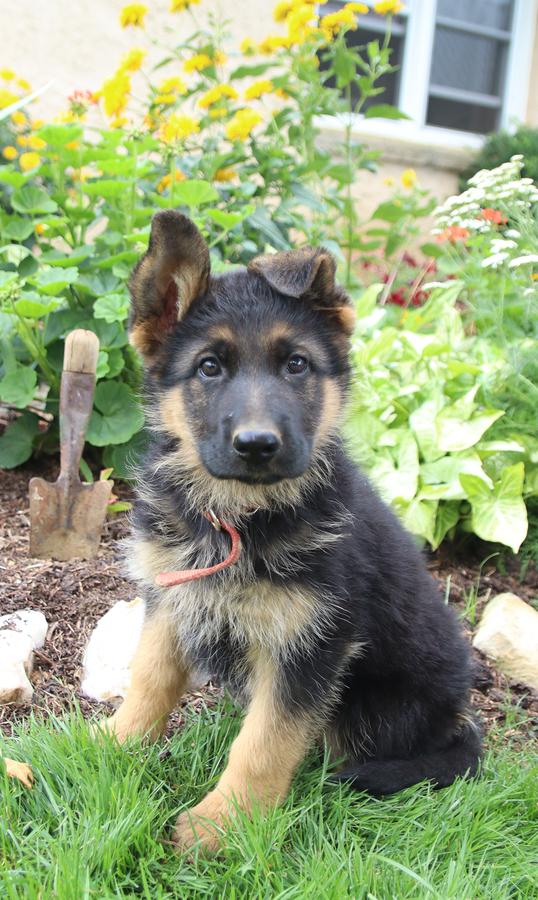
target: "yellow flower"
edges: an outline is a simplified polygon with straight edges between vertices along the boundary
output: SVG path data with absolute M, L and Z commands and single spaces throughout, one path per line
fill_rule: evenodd
M 0 109 L 2 109 L 17 101 L 19 99 L 16 95 L 9 91 L 5 89 L 0 89 Z
M 232 180 L 236 177 L 236 173 L 233 168 L 229 167 L 224 167 L 226 168 L 221 168 L 216 171 L 214 176 L 214 180 L 224 182 Z
M 16 139 L 17 143 L 23 148 L 28 146 L 28 137 L 24 135 L 18 135 Z
M 117 72 L 113 77 L 105 81 L 102 88 L 102 94 L 105 113 L 110 117 L 118 117 L 123 113 L 127 104 L 128 98 L 131 88 L 131 84 L 129 76 L 124 72 Z
M 350 10 L 352 12 L 356 14 L 366 14 L 370 11 L 368 6 L 363 3 L 350 2 L 345 4 L 344 9 Z
M 206 54 L 196 54 L 185 61 L 183 67 L 185 72 L 201 71 L 213 64 L 211 58 Z
M 128 121 L 127 117 L 123 115 L 118 115 L 111 119 L 110 123 L 110 127 L 114 129 L 118 128 L 122 128 L 127 125 Z
M 35 226 L 35 231 L 38 236 L 40 236 L 43 234 L 47 227 L 44 223 L 36 223 Z
M 144 23 L 144 19 L 148 11 L 148 7 L 140 3 L 132 3 L 124 7 L 120 12 L 120 23 L 123 28 L 130 26 L 139 27 L 143 27 Z
M 23 90 L 28 91 L 32 88 L 31 87 L 30 83 L 25 79 L 17 79 L 17 85 Z
M 232 86 L 225 84 L 216 85 L 203 94 L 198 101 L 198 105 L 203 108 L 208 108 L 217 102 L 224 98 L 236 99 L 238 95 L 237 91 Z
M 410 189 L 416 184 L 417 180 L 417 176 L 415 170 L 410 168 L 403 171 L 401 178 L 401 182 L 404 188 Z
M 374 4 L 374 11 L 379 14 L 386 15 L 390 14 L 391 15 L 399 13 L 404 8 L 404 4 L 399 0 L 379 0 L 381 1 Z
M 176 100 L 176 95 L 171 93 L 169 94 L 157 94 L 154 99 L 154 103 L 157 105 L 169 105 L 173 104 Z
M 293 9 L 294 5 L 293 0 L 282 0 L 282 2 L 277 3 L 273 11 L 273 17 L 276 22 L 281 22 L 285 21 Z
M 134 72 L 140 69 L 147 54 L 147 51 L 139 48 L 133 48 L 124 55 L 119 66 L 119 72 Z
M 228 57 L 223 51 L 219 50 L 215 50 L 213 57 L 213 61 L 215 65 L 224 65 L 227 61 Z
M 8 145 L 3 148 L 2 154 L 6 160 L 11 161 L 16 159 L 18 155 L 18 151 L 13 145 Z
M 12 124 L 23 126 L 27 124 L 27 119 L 25 113 L 20 110 L 16 110 L 11 116 Z
M 318 22 L 318 17 L 312 6 L 303 3 L 293 9 L 287 18 L 288 32 L 289 39 L 294 43 L 302 43 L 311 34 Z
M 343 28 L 354 30 L 357 28 L 357 22 L 355 14 L 350 10 L 345 7 L 336 12 L 328 14 L 321 19 L 320 26 L 325 39 L 329 42 L 333 40 Z
M 13 80 L 15 77 L 15 73 L 12 69 L 4 68 L 0 70 L 0 76 L 3 80 L 8 81 Z
M 157 186 L 157 191 L 162 193 L 170 186 L 171 182 L 171 175 L 168 173 L 160 180 Z M 180 170 L 174 169 L 174 179 L 175 183 L 186 180 L 186 175 Z
M 77 140 L 73 140 L 65 144 L 66 149 L 75 151 L 75 150 L 79 149 L 81 143 Z
M 227 125 L 225 131 L 226 135 L 230 141 L 241 140 L 246 140 L 250 135 L 254 127 L 263 121 L 262 116 L 258 113 L 252 110 L 246 109 L 240 109 L 235 114 Z
M 187 86 L 183 80 L 183 79 L 178 76 L 170 76 L 162 81 L 157 88 L 158 92 L 164 94 L 173 93 L 184 95 L 187 91 Z
M 245 99 L 258 99 L 265 94 L 272 92 L 274 86 L 272 81 L 268 79 L 262 79 L 252 84 L 245 90 Z
M 225 107 L 213 107 L 209 109 L 209 117 L 212 119 L 216 119 L 225 117 L 228 113 L 228 109 Z
M 190 6 L 197 5 L 202 1 L 200 0 L 171 0 L 170 7 L 170 12 L 181 12 L 189 8 Z
M 394 178 L 391 176 L 389 176 L 383 179 L 384 186 L 385 184 L 388 188 L 394 186 L 395 182 Z
M 241 42 L 240 46 L 240 50 L 243 55 L 253 55 L 256 50 L 256 44 L 252 39 L 247 37 Z
M 27 139 L 26 145 L 32 150 L 42 150 L 46 145 L 46 141 L 34 134 L 30 134 Z
M 280 49 L 289 48 L 292 43 L 289 37 L 277 36 L 267 36 L 258 46 L 259 53 L 270 55 Z
M 43 126 L 44 124 L 44 120 L 42 119 L 35 119 L 31 124 L 32 131 L 33 130 L 37 130 Z M 16 115 L 16 113 L 14 113 L 12 117 Z
M 26 152 L 21 155 L 19 161 L 21 167 L 25 172 L 36 167 L 40 164 L 40 158 L 37 152 Z
M 173 113 L 165 123 L 161 127 L 159 131 L 159 136 L 164 142 L 169 143 L 186 138 L 194 134 L 198 133 L 200 129 L 199 122 L 189 116 Z

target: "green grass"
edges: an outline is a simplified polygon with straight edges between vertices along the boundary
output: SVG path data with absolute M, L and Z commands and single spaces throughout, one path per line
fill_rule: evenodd
M 225 854 L 213 859 L 178 857 L 164 841 L 178 812 L 199 799 L 214 782 L 240 722 L 231 705 L 220 708 L 187 713 L 187 724 L 169 743 L 146 747 L 133 743 L 123 750 L 109 741 L 92 742 L 83 719 L 75 715 L 63 720 L 29 721 L 12 739 L 0 741 L 0 754 L 32 763 L 36 779 L 31 791 L 0 773 L 0 898 L 79 900 L 83 898 L 236 898 L 309 898 L 313 900 L 433 898 L 463 900 L 538 897 L 538 754 L 534 746 L 521 753 L 500 744 L 486 756 L 481 780 L 461 782 L 437 793 L 424 784 L 379 802 L 326 782 L 327 772 L 314 753 L 302 766 L 286 805 L 263 818 L 243 819 L 228 837 Z

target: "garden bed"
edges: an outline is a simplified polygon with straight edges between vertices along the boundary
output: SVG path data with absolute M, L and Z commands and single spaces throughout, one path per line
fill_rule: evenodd
M 105 711 L 108 705 L 91 701 L 79 691 L 83 649 L 95 623 L 117 600 L 132 600 L 136 592 L 121 572 L 121 540 L 127 532 L 127 516 L 120 514 L 107 521 L 100 550 L 96 560 L 61 562 L 28 558 L 28 481 L 38 471 L 29 464 L 12 473 L 0 473 L 0 547 L 2 556 L 0 582 L 0 613 L 7 613 L 25 607 L 42 610 L 49 622 L 49 633 L 43 650 L 36 653 L 36 663 L 32 679 L 35 691 L 32 706 L 0 706 L 0 728 L 9 735 L 15 722 L 25 718 L 32 712 L 37 716 L 65 713 L 76 701 L 86 717 Z M 449 600 L 463 617 L 468 631 L 473 631 L 466 614 L 476 622 L 489 593 L 513 591 L 526 600 L 533 600 L 538 594 L 538 575 L 533 565 L 528 568 L 523 583 L 518 579 L 518 569 L 501 576 L 492 564 L 485 564 L 480 575 L 480 558 L 452 559 L 445 550 L 429 557 L 429 567 L 445 591 L 449 579 Z M 538 742 L 538 694 L 506 679 L 475 651 L 476 670 L 473 700 L 488 729 L 492 724 L 510 725 L 502 729 L 503 739 L 517 746 L 530 740 Z M 199 706 L 213 702 L 218 692 L 210 685 L 200 693 L 192 694 L 185 701 Z M 56 467 L 51 463 L 41 475 L 53 481 L 56 476 Z M 181 724 L 182 716 L 179 710 L 172 718 L 169 727 L 172 732 Z M 127 497 L 129 489 L 123 488 L 119 493 Z M 480 577 L 478 597 L 476 589 Z

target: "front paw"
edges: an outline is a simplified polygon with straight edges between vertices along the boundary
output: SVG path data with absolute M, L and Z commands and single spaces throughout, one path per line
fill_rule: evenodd
M 150 740 L 156 740 L 162 734 L 163 728 L 160 723 L 148 728 L 146 723 L 131 718 L 122 714 L 121 707 L 115 714 L 108 718 L 92 724 L 90 727 L 90 731 L 93 737 L 96 738 L 103 734 L 113 737 L 118 743 L 122 744 L 128 739 L 132 737 L 144 738 Z
M 172 835 L 172 841 L 181 852 L 198 846 L 205 854 L 215 854 L 222 846 L 223 832 L 229 825 L 230 809 L 229 802 L 220 792 L 212 791 L 197 805 L 186 811 L 178 817 Z

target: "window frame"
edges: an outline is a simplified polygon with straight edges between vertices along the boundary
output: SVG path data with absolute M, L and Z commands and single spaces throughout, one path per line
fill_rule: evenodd
M 353 130 L 360 134 L 405 140 L 434 146 L 480 148 L 486 136 L 475 132 L 457 130 L 426 124 L 426 115 L 429 96 L 431 61 L 435 31 L 437 0 L 407 0 L 404 13 L 407 23 L 401 71 L 398 108 L 410 118 L 405 120 L 366 119 L 360 115 L 354 116 Z M 538 29 L 538 0 L 514 0 L 513 18 L 506 62 L 506 75 L 501 101 L 500 129 L 514 130 L 520 122 L 525 122 L 530 89 L 530 81 L 534 43 Z M 326 130 L 334 132 L 336 123 L 328 121 L 333 117 L 323 116 L 321 123 Z M 344 124 L 339 116 L 338 129 Z M 366 0 L 372 7 L 374 0 Z

